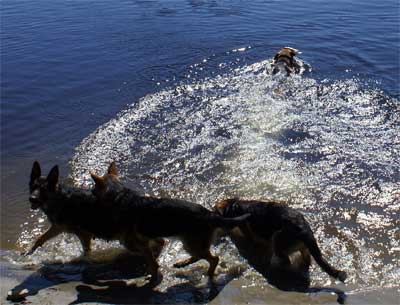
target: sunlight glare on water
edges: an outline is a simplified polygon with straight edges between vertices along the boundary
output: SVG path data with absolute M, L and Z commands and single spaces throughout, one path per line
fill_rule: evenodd
M 84 139 L 78 147 L 71 163 L 71 177 L 75 184 L 90 187 L 89 171 L 103 173 L 111 161 L 116 161 L 124 181 L 142 193 L 191 200 L 209 208 L 218 200 L 234 196 L 257 199 L 270 198 L 288 200 L 306 215 L 325 254 L 336 267 L 349 271 L 349 281 L 358 289 L 368 286 L 391 287 L 400 280 L 399 249 L 399 221 L 398 216 L 400 201 L 399 166 L 400 136 L 398 102 L 377 89 L 354 78 L 332 81 L 328 79 L 320 81 L 309 78 L 307 73 L 287 78 L 270 75 L 271 61 L 267 60 L 244 66 L 231 64 L 228 59 L 222 64 L 218 57 L 218 75 L 204 78 L 195 76 L 208 68 L 209 60 L 191 67 L 188 80 L 144 97 Z M 171 241 L 158 259 L 170 282 L 176 281 L 171 265 L 184 256 L 180 242 Z M 237 265 L 248 268 L 231 243 L 223 242 L 213 248 L 230 267 Z M 312 270 L 313 283 L 323 285 L 329 277 L 315 266 Z M 245 276 L 255 284 L 264 285 L 263 279 L 247 268 Z M 80 249 L 73 247 L 69 253 L 75 255 Z M 109 247 L 103 243 L 97 243 L 100 248 Z

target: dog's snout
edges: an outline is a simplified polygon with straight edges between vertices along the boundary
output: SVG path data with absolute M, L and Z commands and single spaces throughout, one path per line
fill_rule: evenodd
M 40 207 L 41 203 L 41 199 L 38 193 L 34 192 L 30 195 L 29 200 L 31 204 L 31 209 L 35 210 L 36 209 Z
M 39 203 L 40 200 L 38 196 L 34 195 L 32 195 L 29 197 L 29 201 L 32 203 Z
M 40 192 L 36 189 L 32 191 L 29 197 L 29 201 L 34 204 L 38 204 L 40 201 Z

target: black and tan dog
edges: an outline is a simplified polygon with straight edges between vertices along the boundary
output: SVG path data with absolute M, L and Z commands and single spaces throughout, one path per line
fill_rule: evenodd
M 59 171 L 58 166 L 54 166 L 49 173 L 47 177 L 41 175 L 41 168 L 39 163 L 35 161 L 32 168 L 29 185 L 30 189 L 30 196 L 31 208 L 35 210 L 39 208 L 45 213 L 51 225 L 49 229 L 37 239 L 31 249 L 23 254 L 27 255 L 32 254 L 35 250 L 49 240 L 64 232 L 76 234 L 82 245 L 85 255 L 90 252 L 91 242 L 92 238 L 98 238 L 106 240 L 119 240 L 122 244 L 127 244 L 136 231 L 124 231 L 117 227 L 110 225 L 110 216 L 114 211 L 109 207 L 105 207 L 98 203 L 97 198 L 87 191 L 77 188 L 67 187 L 59 182 Z M 160 238 L 151 241 L 152 255 L 158 256 L 161 251 L 164 244 L 164 240 Z M 133 252 L 133 248 L 127 248 Z
M 93 235 L 80 227 L 79 222 L 80 214 L 82 218 L 89 217 L 91 210 L 90 206 L 94 206 L 95 198 L 89 194 L 80 190 L 66 189 L 62 186 L 58 184 L 58 179 L 59 173 L 58 166 L 54 166 L 49 173 L 47 177 L 41 176 L 41 168 L 38 162 L 35 161 L 32 168 L 29 185 L 30 191 L 29 201 L 31 202 L 31 209 L 35 210 L 39 208 L 46 214 L 51 224 L 50 228 L 36 240 L 31 249 L 23 254 L 28 255 L 32 254 L 35 250 L 49 240 L 64 232 L 75 234 L 79 239 L 82 245 L 83 249 L 85 255 L 89 253 Z M 83 213 L 78 213 L 79 210 L 83 210 Z
M 107 174 L 101 177 L 94 174 L 90 174 L 95 182 L 93 193 L 102 205 L 111 206 L 117 213 L 110 214 L 110 220 L 122 227 L 124 231 L 135 231 L 133 240 L 128 240 L 147 258 L 153 279 L 158 277 L 158 264 L 155 258 L 151 254 L 148 243 L 152 239 L 164 237 L 176 237 L 181 240 L 186 251 L 192 256 L 188 259 L 175 264 L 174 267 L 184 267 L 203 258 L 209 262 L 208 275 L 212 277 L 220 259 L 209 252 L 216 228 L 232 228 L 244 222 L 249 215 L 243 215 L 233 218 L 224 218 L 217 213 L 213 212 L 198 204 L 186 201 L 174 199 L 143 196 L 123 185 L 118 178 L 115 163 L 112 163 Z M 129 248 L 131 244 L 125 246 Z
M 272 65 L 273 67 L 272 74 L 274 75 L 280 72 L 284 72 L 287 75 L 300 73 L 301 68 L 299 64 L 296 60 L 295 57 L 296 55 L 301 53 L 296 49 L 289 47 L 285 47 L 278 51 L 274 57 Z
M 324 271 L 331 276 L 344 282 L 347 276 L 345 272 L 336 269 L 329 264 L 323 257 L 313 233 L 309 225 L 302 214 L 298 211 L 288 206 L 286 203 L 270 201 L 265 202 L 261 201 L 247 201 L 234 198 L 218 202 L 215 206 L 216 211 L 223 217 L 236 217 L 247 214 L 251 215 L 244 225 L 239 226 L 242 234 L 248 239 L 256 242 L 260 240 L 267 241 L 272 248 L 275 255 L 279 258 L 282 263 L 287 265 L 291 264 L 290 255 L 299 250 L 303 260 L 306 264 L 310 265 L 310 254 Z

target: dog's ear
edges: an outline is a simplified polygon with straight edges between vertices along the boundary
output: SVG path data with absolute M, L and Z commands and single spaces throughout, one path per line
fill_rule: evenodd
M 98 186 L 102 188 L 105 187 L 105 182 L 103 178 L 103 177 L 97 175 L 93 173 L 90 173 L 91 177 L 95 183 L 97 187 Z
M 115 161 L 113 161 L 108 168 L 108 169 L 107 173 L 111 175 L 118 176 L 118 172 Z
M 53 191 L 55 190 L 58 183 L 59 175 L 59 169 L 57 165 L 55 165 L 50 171 L 47 177 L 48 189 Z
M 285 47 L 285 49 L 287 49 L 291 55 L 291 56 L 295 56 L 299 54 L 301 54 L 301 52 L 297 49 L 290 47 Z
M 41 176 L 41 169 L 40 165 L 38 161 L 35 161 L 33 164 L 30 177 L 30 183 L 33 183 L 33 181 Z
M 219 202 L 215 205 L 215 209 L 221 216 L 225 216 L 226 212 L 226 209 L 229 205 L 229 200 L 227 199 L 225 200 L 223 200 Z
M 221 207 L 220 202 L 217 202 L 214 206 L 214 210 L 220 215 L 222 216 L 223 214 L 223 209 Z

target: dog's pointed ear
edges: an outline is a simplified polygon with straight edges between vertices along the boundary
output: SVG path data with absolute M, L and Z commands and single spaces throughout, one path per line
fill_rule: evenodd
M 98 186 L 103 187 L 105 186 L 105 182 L 103 178 L 103 177 L 97 175 L 93 173 L 90 173 L 91 177 L 95 183 L 97 187 Z
M 117 168 L 116 163 L 117 162 L 113 161 L 108 168 L 108 169 L 107 173 L 111 175 L 118 176 L 118 172 Z
M 290 47 L 285 47 L 285 49 L 289 50 L 289 51 L 292 56 L 295 56 L 302 53 L 297 49 Z
M 40 165 L 38 161 L 35 161 L 33 164 L 30 177 L 30 183 L 33 183 L 33 181 L 41 176 L 41 169 Z
M 225 210 L 229 203 L 228 200 L 224 200 L 217 202 L 215 206 L 215 209 L 219 215 L 224 216 L 225 214 Z
M 51 190 L 55 190 L 58 183 L 59 175 L 59 169 L 57 165 L 55 165 L 50 171 L 47 177 L 48 188 Z

